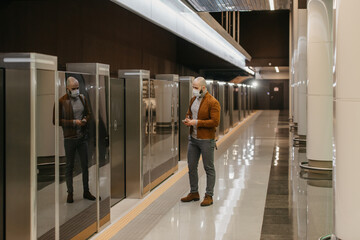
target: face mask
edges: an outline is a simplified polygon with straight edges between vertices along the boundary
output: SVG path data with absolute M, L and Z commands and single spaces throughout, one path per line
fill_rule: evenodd
M 193 89 L 193 96 L 198 97 L 202 96 L 201 95 L 200 90 Z
M 72 90 L 71 93 L 71 97 L 76 98 L 79 96 L 79 89 L 74 89 L 76 90 Z

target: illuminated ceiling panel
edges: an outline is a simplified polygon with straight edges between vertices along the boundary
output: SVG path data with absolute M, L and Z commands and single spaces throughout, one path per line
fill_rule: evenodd
M 255 74 L 252 70 L 246 67 L 245 59 L 251 60 L 250 55 L 244 50 L 240 51 L 237 49 L 215 30 L 200 18 L 196 12 L 189 8 L 180 0 L 111 0 L 114 2 L 137 14 L 159 26 L 169 31 L 193 44 L 238 67 L 251 74 Z
M 193 6 L 197 11 L 202 12 L 213 12 L 234 11 L 255 11 L 270 10 L 270 5 L 269 0 L 187 0 L 187 2 Z M 290 9 L 291 0 L 274 0 L 274 6 L 275 10 L 279 10 Z

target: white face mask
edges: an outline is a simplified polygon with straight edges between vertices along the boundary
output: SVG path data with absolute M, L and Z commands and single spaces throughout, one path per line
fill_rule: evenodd
M 74 89 L 76 90 L 72 90 L 71 93 L 71 97 L 76 98 L 79 96 L 79 89 Z
M 198 97 L 202 96 L 201 95 L 200 90 L 197 90 L 193 88 L 193 96 Z

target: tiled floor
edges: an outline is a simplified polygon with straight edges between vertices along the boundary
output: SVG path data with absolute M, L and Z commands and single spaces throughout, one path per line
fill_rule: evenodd
M 259 116 L 240 128 L 225 141 L 215 153 L 215 160 L 217 179 L 215 189 L 214 204 L 208 207 L 200 207 L 200 202 L 181 203 L 180 198 L 189 192 L 189 183 L 187 174 L 179 180 L 147 208 L 118 232 L 112 239 L 124 239 L 128 240 L 143 239 L 149 240 L 176 239 L 227 239 L 231 240 L 286 239 L 313 240 L 332 232 L 332 192 L 330 176 L 312 175 L 302 171 L 299 166 L 299 161 L 306 161 L 306 148 L 296 148 L 292 146 L 293 133 L 289 133 L 287 112 L 271 111 L 263 111 Z M 206 177 L 201 164 L 199 168 L 200 173 L 199 184 L 200 194 L 204 196 Z M 112 208 L 119 210 L 121 205 Z

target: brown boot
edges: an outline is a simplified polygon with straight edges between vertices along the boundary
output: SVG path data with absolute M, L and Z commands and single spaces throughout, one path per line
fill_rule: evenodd
M 182 202 L 198 201 L 200 200 L 200 197 L 198 192 L 194 193 L 189 193 L 186 197 L 182 198 L 181 199 Z
M 201 206 L 208 206 L 213 204 L 213 201 L 212 196 L 205 194 L 204 200 L 201 202 Z

